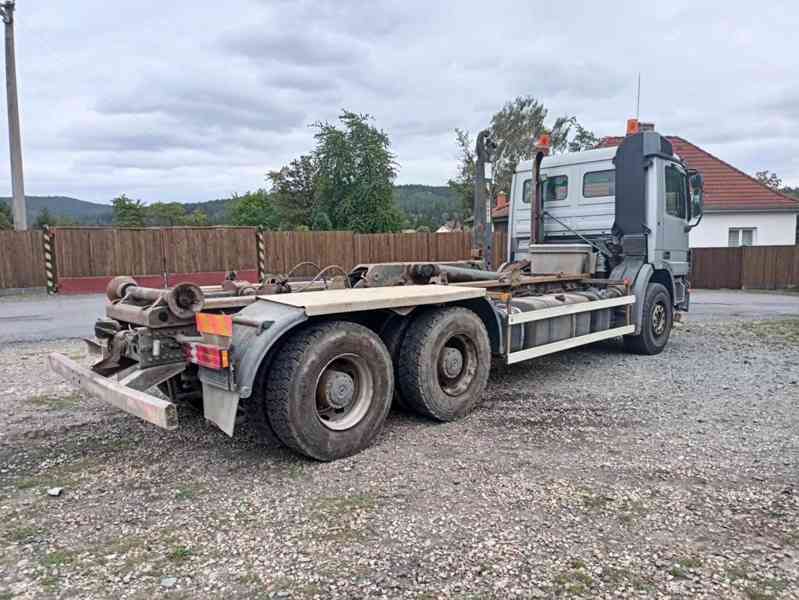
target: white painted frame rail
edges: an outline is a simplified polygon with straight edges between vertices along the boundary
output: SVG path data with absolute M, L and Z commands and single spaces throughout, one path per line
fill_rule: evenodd
M 508 320 L 508 349 L 512 340 L 511 331 L 512 326 L 529 322 L 601 310 L 635 304 L 635 295 L 628 295 L 623 297 L 591 301 L 586 303 L 564 305 L 509 315 Z M 635 333 L 635 325 L 628 324 L 623 326 L 574 337 L 514 352 L 508 352 L 506 356 L 506 364 L 511 364 L 614 337 Z

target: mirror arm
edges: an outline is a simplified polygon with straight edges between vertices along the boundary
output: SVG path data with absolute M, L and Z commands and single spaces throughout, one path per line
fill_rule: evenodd
M 687 224 L 684 229 L 685 232 L 689 232 L 694 228 L 700 224 L 704 215 L 703 211 L 699 216 L 698 220 L 693 224 Z

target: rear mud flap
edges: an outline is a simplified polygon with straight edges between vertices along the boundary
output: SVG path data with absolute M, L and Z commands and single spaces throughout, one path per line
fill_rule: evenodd
M 212 422 L 216 425 L 229 436 L 233 436 L 239 400 L 239 396 L 237 392 L 233 392 L 221 389 L 213 385 L 203 382 L 203 399 L 204 415 L 206 419 Z

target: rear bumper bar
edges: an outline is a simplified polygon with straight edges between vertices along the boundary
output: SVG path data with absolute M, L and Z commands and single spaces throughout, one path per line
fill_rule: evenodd
M 141 391 L 126 386 L 97 374 L 63 355 L 56 353 L 52 353 L 47 357 L 52 370 L 60 375 L 73 385 L 90 394 L 122 410 L 167 430 L 175 430 L 178 426 L 178 418 L 176 405 Z

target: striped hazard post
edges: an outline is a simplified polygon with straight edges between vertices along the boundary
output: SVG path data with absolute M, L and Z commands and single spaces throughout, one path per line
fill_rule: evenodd
M 263 229 L 260 226 L 256 231 L 257 257 L 258 281 L 262 282 L 265 276 L 265 246 Z
M 53 243 L 53 233 L 48 225 L 44 225 L 43 230 L 44 263 L 45 267 L 46 283 L 47 293 L 51 295 L 56 293 L 57 289 Z

